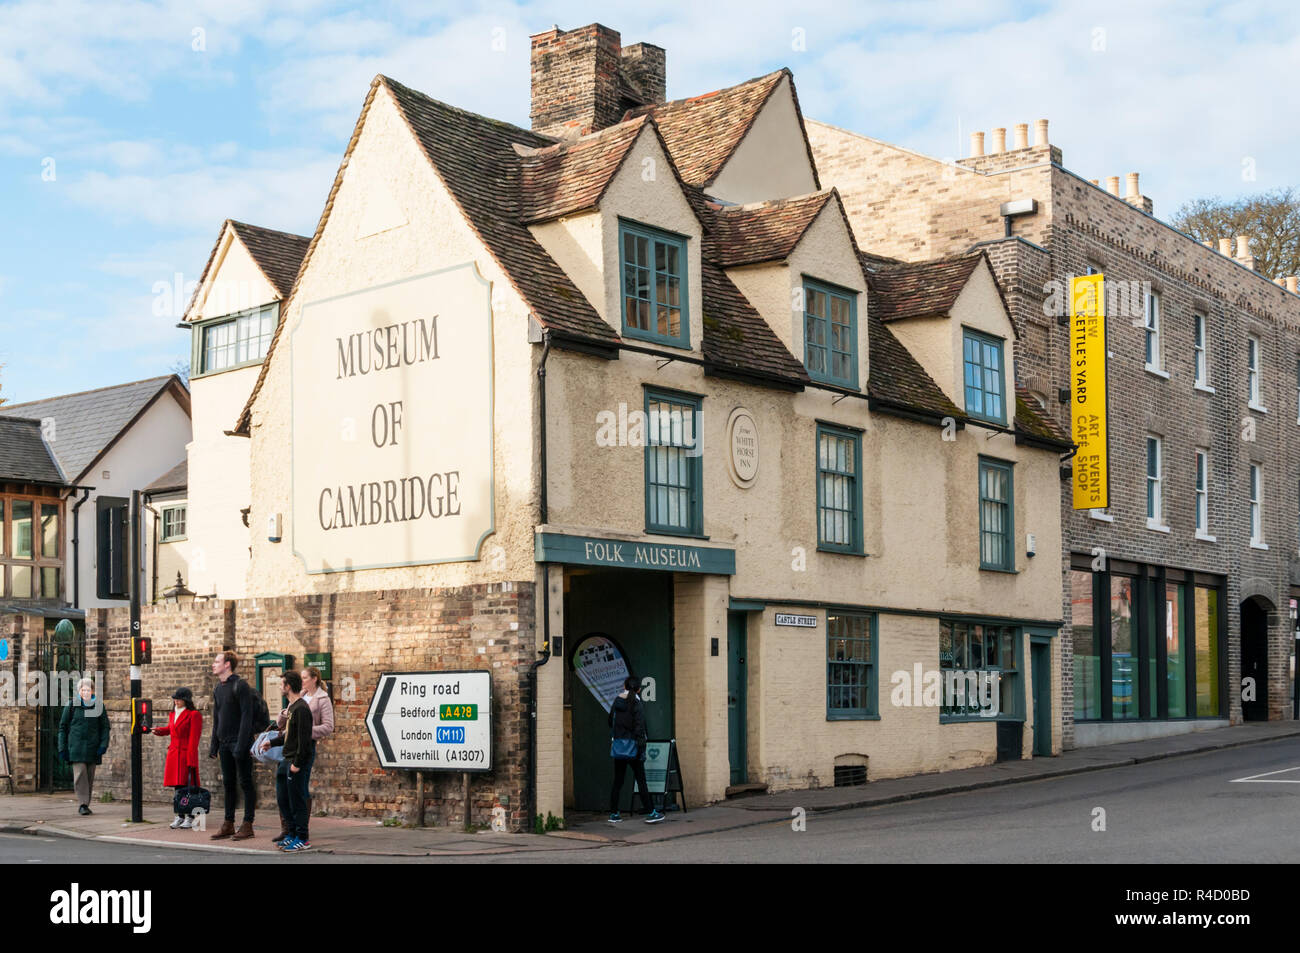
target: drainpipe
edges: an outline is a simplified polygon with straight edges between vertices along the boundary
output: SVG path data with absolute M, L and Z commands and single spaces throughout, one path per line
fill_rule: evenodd
M 549 563 L 540 563 L 543 580 L 543 644 L 540 657 L 533 662 L 529 669 L 530 726 L 528 760 L 529 792 L 529 809 L 525 820 L 531 827 L 537 815 L 537 781 L 536 774 L 537 752 L 537 695 L 538 669 L 550 660 Z M 551 334 L 549 330 L 543 331 L 543 350 L 538 369 L 540 408 L 539 441 L 540 445 L 539 458 L 540 481 L 539 514 L 541 525 L 548 522 L 547 471 L 546 382 L 546 366 L 551 347 Z
M 80 568 L 79 553 L 79 509 L 88 499 L 90 493 L 95 487 L 81 487 L 82 495 L 72 508 L 73 520 L 73 535 L 72 539 L 73 549 L 73 596 L 72 603 L 73 607 L 79 607 L 79 572 Z

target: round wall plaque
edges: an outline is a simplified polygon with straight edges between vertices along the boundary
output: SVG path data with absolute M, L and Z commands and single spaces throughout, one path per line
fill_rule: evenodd
M 730 475 L 738 487 L 745 488 L 752 487 L 756 481 L 759 464 L 759 441 L 756 423 L 751 413 L 746 408 L 737 408 L 732 411 L 727 424 L 727 432 L 730 451 L 728 458 Z

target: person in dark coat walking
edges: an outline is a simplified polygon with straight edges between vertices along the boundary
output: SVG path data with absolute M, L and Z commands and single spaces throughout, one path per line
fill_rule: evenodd
M 232 650 L 216 654 L 211 672 L 219 681 L 213 692 L 213 730 L 208 757 L 215 759 L 219 756 L 224 793 L 224 823 L 212 839 L 242 840 L 253 836 L 256 799 L 251 752 L 255 702 L 250 688 L 235 672 L 240 659 Z M 243 822 L 237 831 L 234 824 L 237 795 L 242 792 L 244 803 Z
M 611 727 L 611 755 L 613 759 L 613 783 L 610 799 L 610 823 L 618 823 L 622 821 L 618 806 L 626 771 L 630 766 L 639 789 L 646 823 L 659 823 L 665 816 L 654 807 L 648 788 L 644 766 L 647 738 L 644 705 L 638 694 L 639 680 L 629 675 L 624 682 L 624 691 L 613 701 L 609 714 L 609 723 Z M 619 747 L 635 749 L 629 756 L 618 751 Z M 618 745 L 620 741 L 633 741 L 634 745 Z
M 199 743 L 202 731 L 202 715 L 195 707 L 191 690 L 185 687 L 177 689 L 173 696 L 174 708 L 168 717 L 168 725 L 152 729 L 153 735 L 170 736 L 164 771 L 164 786 L 179 788 L 201 786 L 198 765 Z M 171 828 L 191 828 L 191 818 L 177 815 L 171 824 Z
M 110 734 L 109 717 L 101 701 L 94 695 L 94 681 L 83 677 L 78 684 L 78 696 L 70 701 L 62 715 L 58 732 L 58 752 L 61 759 L 72 764 L 75 790 L 81 816 L 93 814 L 88 805 L 92 796 L 95 771 L 108 747 Z

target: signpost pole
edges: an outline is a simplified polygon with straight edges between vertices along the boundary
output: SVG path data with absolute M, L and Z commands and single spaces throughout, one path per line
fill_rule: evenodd
M 417 795 L 416 826 L 422 829 L 425 825 L 425 774 L 422 772 L 416 772 L 417 778 Z
M 462 789 L 464 806 L 464 829 L 468 832 L 471 828 L 470 787 L 470 774 L 466 771 L 463 775 L 463 785 Z
M 141 633 L 140 553 L 141 543 L 140 521 L 141 497 L 139 490 L 133 490 L 131 495 L 130 514 L 130 590 L 130 634 L 134 644 L 130 658 L 134 659 L 134 645 Z M 137 731 L 132 731 L 130 747 L 131 821 L 135 823 L 143 823 L 142 802 L 142 735 Z M 142 675 L 140 665 L 130 665 L 130 691 L 133 712 L 136 700 L 142 698 Z

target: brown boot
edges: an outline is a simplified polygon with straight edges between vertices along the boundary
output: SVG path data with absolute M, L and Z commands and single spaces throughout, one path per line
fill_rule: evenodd
M 235 827 L 233 821 L 225 820 L 217 833 L 211 835 L 211 839 L 220 839 L 232 837 L 235 833 Z
M 276 837 L 272 839 L 272 843 L 280 843 L 292 833 L 289 821 L 282 813 L 280 817 L 281 828 L 280 832 Z
M 235 841 L 252 838 L 254 835 L 252 823 L 245 821 L 240 826 L 238 830 L 232 835 L 231 839 Z

